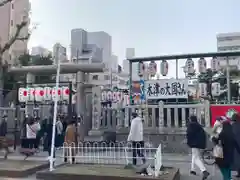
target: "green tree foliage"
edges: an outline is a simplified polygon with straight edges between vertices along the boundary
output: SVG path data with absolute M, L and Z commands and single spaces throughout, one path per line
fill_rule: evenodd
M 211 90 L 212 88 L 212 83 L 217 82 L 219 82 L 221 86 L 221 89 L 227 89 L 227 84 L 226 71 L 218 72 L 213 72 L 211 68 L 208 68 L 206 72 L 207 73 L 202 73 L 198 75 L 198 79 L 199 83 L 206 83 L 207 85 L 207 91 L 209 97 L 210 95 L 211 99 L 213 99 Z M 231 81 L 230 80 L 230 84 L 231 96 L 236 98 L 237 97 L 239 96 L 238 89 L 238 84 Z M 238 76 L 239 76 L 239 71 L 232 71 L 231 69 L 230 73 L 230 77 L 232 78 Z M 227 96 L 227 91 L 223 93 L 216 99 L 219 100 L 225 100 Z
M 8 72 L 8 65 L 6 62 L 3 67 L 4 67 L 3 70 L 4 87 L 4 91 L 3 93 L 4 97 L 12 90 L 15 88 L 17 82 L 19 82 L 21 84 L 26 84 L 26 75 L 12 74 Z M 53 64 L 52 57 L 50 56 L 45 57 L 39 56 L 32 56 L 28 54 L 23 54 L 23 55 L 19 57 L 19 65 L 22 66 L 38 66 L 51 65 Z M 42 75 L 36 75 L 35 79 L 35 83 L 46 83 L 53 82 L 52 77 L 51 75 L 44 75 L 40 74 Z

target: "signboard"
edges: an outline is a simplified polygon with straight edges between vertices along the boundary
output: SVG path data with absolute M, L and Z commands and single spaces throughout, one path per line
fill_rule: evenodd
M 184 98 L 188 98 L 188 79 L 161 79 L 157 80 L 153 80 L 145 81 L 145 90 L 146 98 L 149 99 L 167 99 Z
M 230 120 L 232 116 L 232 115 L 236 113 L 240 112 L 240 105 L 212 105 L 210 106 L 211 114 L 211 125 L 213 126 L 215 122 L 217 117 L 221 116 L 225 116 L 229 118 Z

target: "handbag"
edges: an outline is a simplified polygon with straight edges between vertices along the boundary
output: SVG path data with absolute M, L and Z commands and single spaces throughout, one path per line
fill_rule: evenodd
M 214 146 L 216 147 L 213 148 L 213 155 L 215 158 L 219 158 L 223 159 L 223 149 L 221 145 L 218 144 Z

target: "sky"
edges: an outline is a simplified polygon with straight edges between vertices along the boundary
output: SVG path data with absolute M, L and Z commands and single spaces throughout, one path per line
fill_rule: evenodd
M 125 48 L 135 48 L 135 53 L 137 57 L 148 56 L 153 56 L 169 54 L 206 52 L 213 52 L 217 50 L 216 37 L 216 33 L 235 32 L 240 31 L 240 1 L 238 0 L 144 0 L 140 1 L 134 0 L 32 0 L 32 22 L 38 24 L 32 35 L 29 45 L 30 47 L 40 45 L 50 49 L 56 41 L 69 48 L 70 44 L 70 30 L 74 28 L 82 28 L 88 31 L 104 31 L 108 33 L 112 36 L 112 52 L 119 57 L 119 63 L 122 64 L 122 61 L 125 57 Z M 175 76 L 175 64 L 171 61 L 169 65 L 169 76 Z M 181 60 L 178 66 L 183 66 L 186 60 Z M 179 70 L 179 75 L 183 76 L 182 70 Z

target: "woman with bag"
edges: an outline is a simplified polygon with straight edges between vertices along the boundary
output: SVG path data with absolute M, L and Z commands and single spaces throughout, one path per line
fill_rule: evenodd
M 237 149 L 240 153 L 240 149 L 235 140 L 231 124 L 227 121 L 224 121 L 222 124 L 222 130 L 218 137 L 213 137 L 212 139 L 215 144 L 215 146 L 213 152 L 213 153 L 215 157 L 215 161 L 220 170 L 223 177 L 223 180 L 231 180 L 231 165 L 233 164 L 234 158 L 234 150 Z

